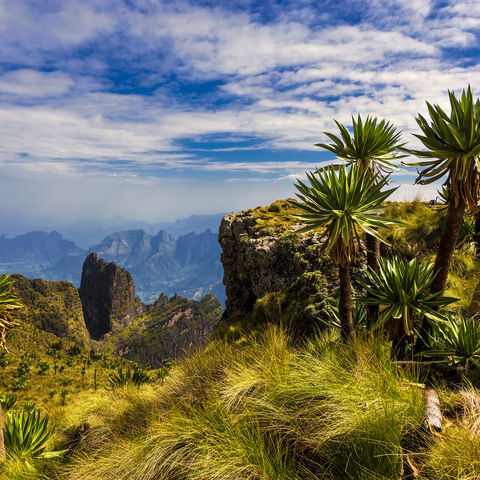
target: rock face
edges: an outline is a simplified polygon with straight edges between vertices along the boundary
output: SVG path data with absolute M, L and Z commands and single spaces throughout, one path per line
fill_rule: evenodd
M 190 233 L 176 238 L 161 229 L 154 237 L 142 230 L 131 230 L 114 233 L 104 238 L 102 242 L 92 246 L 82 254 L 75 255 L 70 254 L 63 257 L 55 264 L 43 270 L 42 275 L 52 280 L 67 279 L 78 286 L 84 258 L 88 253 L 97 252 L 99 257 L 127 269 L 131 274 L 136 286 L 136 294 L 146 303 L 154 302 L 162 291 L 171 296 L 177 293 L 188 298 L 200 299 L 208 292 L 212 293 L 223 302 L 225 293 L 221 280 L 223 273 L 219 257 L 221 253 L 216 234 L 208 229 L 201 233 Z
M 63 338 L 67 338 L 84 347 L 118 355 L 151 366 L 161 366 L 164 360 L 179 358 L 189 350 L 204 345 L 222 317 L 223 310 L 218 300 L 211 294 L 207 294 L 200 300 L 189 300 L 177 295 L 169 299 L 163 292 L 152 305 L 144 305 L 135 295 L 135 287 L 130 273 L 113 262 L 109 263 L 91 252 L 84 261 L 80 290 L 66 281 L 48 281 L 40 279 L 31 280 L 19 274 L 11 275 L 14 286 L 25 308 L 19 311 L 19 320 L 25 325 L 29 324 Z
M 175 296 L 169 299 L 163 295 L 151 306 L 147 307 L 147 311 L 142 315 L 138 317 L 125 329 L 108 337 L 102 351 L 115 354 L 143 364 L 148 364 L 155 368 L 160 367 L 165 360 L 174 360 L 185 355 L 190 349 L 200 347 L 206 343 L 215 326 L 219 323 L 222 315 L 222 309 L 218 300 L 212 294 L 207 294 L 201 301 L 189 300 L 179 296 Z
M 30 323 L 38 328 L 73 341 L 83 346 L 89 346 L 89 336 L 85 323 L 80 299 L 77 289 L 70 283 L 63 281 L 49 281 L 38 279 L 31 280 L 19 274 L 15 274 L 10 276 L 14 283 L 14 287 L 25 308 L 19 310 L 18 315 L 20 322 Z
M 144 312 L 144 306 L 135 295 L 135 287 L 130 273 L 114 263 L 108 263 L 102 259 L 99 259 L 96 253 L 91 253 L 87 257 L 83 265 L 80 289 L 79 293 L 82 304 L 85 323 L 92 339 L 98 340 L 105 334 L 118 331 L 124 328 L 139 315 Z
M 336 268 L 327 255 L 321 253 L 321 246 L 315 234 L 307 236 L 290 233 L 278 236 L 260 236 L 255 228 L 257 220 L 253 214 L 243 214 L 231 213 L 223 218 L 220 226 L 218 239 L 223 251 L 221 257 L 224 270 L 223 282 L 226 288 L 227 299 L 224 317 L 245 316 L 251 312 L 256 301 L 267 294 L 281 290 L 291 284 L 306 272 L 321 271 L 329 285 L 335 285 L 337 281 Z

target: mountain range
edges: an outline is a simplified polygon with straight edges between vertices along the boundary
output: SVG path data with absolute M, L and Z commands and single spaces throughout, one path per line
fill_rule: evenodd
M 198 299 L 210 292 L 223 303 L 225 299 L 225 292 L 222 282 L 223 269 L 220 260 L 221 249 L 217 239 L 217 234 L 208 229 L 201 233 L 192 232 L 176 237 L 162 229 L 154 236 L 141 229 L 111 233 L 100 242 L 85 249 L 80 248 L 72 241 L 64 239 L 60 233 L 53 231 L 49 233 L 41 231 L 31 232 L 11 238 L 0 236 L 0 272 L 18 273 L 31 278 L 40 277 L 46 280 L 66 280 L 79 287 L 83 263 L 88 253 L 97 252 L 99 256 L 109 262 L 114 262 L 130 271 L 136 286 L 137 294 L 145 304 L 155 301 L 161 293 L 171 296 L 177 294 L 187 298 Z

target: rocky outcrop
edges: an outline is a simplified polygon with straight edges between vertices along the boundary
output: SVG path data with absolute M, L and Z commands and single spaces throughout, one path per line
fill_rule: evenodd
M 85 323 L 80 298 L 77 290 L 70 282 L 60 281 L 47 281 L 39 278 L 31 280 L 19 274 L 15 274 L 10 276 L 14 283 L 14 287 L 25 308 L 18 311 L 18 318 L 21 323 L 29 323 L 38 328 L 63 338 L 67 338 L 85 347 L 89 345 L 89 336 Z
M 218 300 L 213 295 L 208 294 L 200 301 L 189 300 L 177 295 L 169 299 L 163 295 L 142 315 L 138 317 L 125 329 L 113 335 L 109 335 L 103 348 L 106 353 L 112 353 L 143 364 L 148 364 L 155 368 L 161 367 L 165 360 L 175 360 L 185 355 L 193 348 L 197 348 L 205 344 L 222 317 L 222 309 Z
M 177 238 L 162 230 L 153 236 L 142 230 L 132 230 L 113 233 L 97 244 L 92 246 L 83 253 L 77 255 L 69 254 L 43 270 L 41 274 L 44 278 L 68 280 L 78 286 L 85 256 L 94 251 L 107 262 L 113 262 L 129 271 L 135 283 L 136 293 L 145 303 L 155 302 L 159 292 L 163 292 L 171 296 L 177 293 L 188 298 L 200 299 L 208 292 L 212 293 L 223 302 L 225 293 L 221 280 L 223 273 L 219 257 L 221 253 L 216 234 L 208 229 L 201 233 L 190 233 Z
M 136 316 L 140 315 L 146 309 L 135 295 L 135 287 L 130 273 L 113 262 L 109 263 L 99 258 L 96 253 L 91 253 L 87 257 L 83 265 L 80 289 L 79 293 L 86 325 L 92 339 L 98 340 L 107 333 L 120 331 L 130 324 Z
M 227 299 L 224 317 L 245 316 L 251 312 L 256 301 L 267 294 L 281 290 L 291 284 L 307 272 L 320 271 L 328 285 L 334 287 L 337 282 L 337 269 L 329 257 L 321 252 L 321 246 L 317 235 L 300 235 L 294 233 L 294 226 L 291 233 L 275 236 L 261 236 L 256 228 L 256 219 L 254 214 L 243 214 L 231 213 L 223 218 L 220 226 L 218 239 L 222 249 L 221 259 L 224 270 L 223 282 L 226 288 Z

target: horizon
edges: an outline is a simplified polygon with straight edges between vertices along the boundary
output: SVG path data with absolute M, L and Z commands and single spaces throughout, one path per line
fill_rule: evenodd
M 192 215 L 244 210 L 294 195 L 293 182 L 307 171 L 334 161 L 333 155 L 313 145 L 328 140 L 322 131 L 336 132 L 334 118 L 348 126 L 352 115 L 373 115 L 393 122 L 410 146 L 418 146 L 412 133 L 419 133 L 414 116 L 427 113 L 425 101 L 448 107 L 448 89 L 458 93 L 470 83 L 476 97 L 480 91 L 474 80 L 478 78 L 480 7 L 479 2 L 379 0 L 337 2 L 233 1 L 221 5 L 208 1 L 46 1 L 39 7 L 26 0 L 15 2 L 0 1 L 0 110 L 1 220 L 50 225 L 84 222 L 95 217 L 100 222 L 118 216 L 151 223 L 172 221 Z M 409 169 L 391 175 L 399 190 L 392 199 L 435 198 L 439 183 L 426 187 L 414 186 L 415 170 Z

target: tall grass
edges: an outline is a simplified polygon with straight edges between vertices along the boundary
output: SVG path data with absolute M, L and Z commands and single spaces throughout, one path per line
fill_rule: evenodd
M 162 387 L 148 387 L 156 391 L 153 408 L 142 408 L 142 415 L 149 418 L 142 422 L 141 433 L 135 436 L 125 436 L 121 427 L 110 428 L 108 440 L 75 455 L 70 466 L 63 470 L 61 477 L 70 480 L 149 480 L 168 479 L 217 480 L 374 479 L 397 479 L 402 468 L 405 437 L 420 427 L 424 411 L 422 394 L 415 384 L 418 380 L 416 376 L 402 373 L 391 364 L 388 350 L 381 341 L 360 341 L 349 347 L 342 346 L 332 333 L 318 337 L 302 348 L 291 346 L 288 336 L 278 328 L 272 328 L 239 346 L 215 341 L 206 351 L 187 360 L 174 370 Z M 106 413 L 105 422 L 111 426 L 117 421 Z M 117 414 L 126 420 L 117 403 Z M 139 389 L 137 395 L 147 395 Z M 90 418 L 85 411 L 82 418 Z
M 70 454 L 64 463 L 52 464 L 50 471 L 43 468 L 43 474 L 20 471 L 21 466 L 8 465 L 8 479 L 91 480 L 299 480 L 398 480 L 410 468 L 423 480 L 472 480 L 479 477 L 480 398 L 477 392 L 453 393 L 440 389 L 442 405 L 447 415 L 444 431 L 428 439 L 422 431 L 425 407 L 417 373 L 399 369 L 391 361 L 388 343 L 380 338 L 361 338 L 353 344 L 345 345 L 334 331 L 327 331 L 301 346 L 279 327 L 271 327 L 244 340 L 239 344 L 219 340 L 174 367 L 163 383 L 135 386 L 92 394 L 82 393 L 66 407 L 57 407 L 49 412 L 57 421 L 56 448 L 72 447 Z M 79 438 L 77 427 L 89 424 Z
M 480 395 L 477 390 L 462 391 L 458 396 L 459 400 L 457 404 L 458 412 L 457 421 L 448 423 L 442 434 L 437 435 L 433 444 L 426 456 L 426 462 L 424 470 L 426 477 L 438 480 L 478 480 L 480 476 Z

